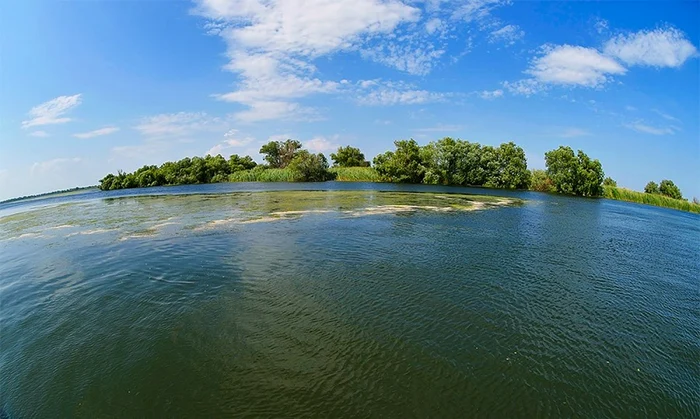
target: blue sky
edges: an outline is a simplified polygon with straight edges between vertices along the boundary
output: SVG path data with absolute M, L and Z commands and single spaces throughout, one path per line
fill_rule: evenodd
M 544 168 L 543 152 L 566 144 L 600 160 L 607 174 L 624 186 L 639 190 L 650 180 L 673 179 L 687 197 L 700 196 L 700 84 L 699 80 L 700 2 L 582 2 L 474 0 L 454 1 L 428 0 L 198 0 L 188 1 L 5 1 L 0 11 L 0 199 L 96 183 L 104 174 L 206 153 L 249 154 L 260 161 L 257 149 L 271 139 L 296 138 L 312 150 L 328 154 L 340 145 L 357 145 L 370 157 L 392 148 L 394 139 L 414 138 L 422 144 L 448 135 L 493 146 L 511 140 L 525 148 L 530 168 Z

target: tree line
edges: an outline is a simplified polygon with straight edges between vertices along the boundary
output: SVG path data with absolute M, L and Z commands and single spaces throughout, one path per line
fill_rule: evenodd
M 335 179 L 335 168 L 362 168 L 375 171 L 381 181 L 387 182 L 432 184 L 532 190 L 590 197 L 601 196 L 605 187 L 616 187 L 614 179 L 606 178 L 600 161 L 589 157 L 586 153 L 563 146 L 545 153 L 546 170 L 529 170 L 524 150 L 512 142 L 504 143 L 496 147 L 447 137 L 422 146 L 412 139 L 394 141 L 394 149 L 378 155 L 370 163 L 359 149 L 351 146 L 339 147 L 335 153 L 331 153 L 332 167 L 323 153 L 313 153 L 303 148 L 298 140 L 271 141 L 260 148 L 265 164 L 258 164 L 249 156 L 231 155 L 228 160 L 220 155 L 188 158 L 175 162 L 167 162 L 159 166 L 145 166 L 132 173 L 109 174 L 100 180 L 99 189 L 106 190 L 140 187 L 225 182 L 243 178 L 240 173 L 259 173 L 276 170 L 286 173 L 285 178 L 297 181 L 323 181 Z M 665 180 L 658 186 L 653 182 L 648 183 L 646 192 L 663 194 L 672 197 L 683 197 L 672 181 Z

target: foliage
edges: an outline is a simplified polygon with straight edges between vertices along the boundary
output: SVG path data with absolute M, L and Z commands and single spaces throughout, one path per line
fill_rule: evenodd
M 649 182 L 648 182 L 644 189 L 644 192 L 650 194 L 660 194 L 658 185 L 655 182 L 651 181 Z
M 547 174 L 554 184 L 558 193 L 583 196 L 600 196 L 603 192 L 602 184 L 604 176 L 602 166 L 598 160 L 592 160 L 581 150 L 575 155 L 573 150 L 569 147 L 561 146 L 557 149 L 545 153 L 545 160 L 547 167 Z
M 556 192 L 556 188 L 552 180 L 548 176 L 545 170 L 538 169 L 534 169 L 531 173 L 531 180 L 530 189 L 535 191 L 552 193 Z
M 232 155 L 228 161 L 220 155 L 214 156 L 208 155 L 203 157 L 185 158 L 176 162 L 167 162 L 159 166 L 144 166 L 132 173 L 118 171 L 117 175 L 109 174 L 100 180 L 99 188 L 103 190 L 110 190 L 126 188 L 206 183 L 213 183 L 226 181 L 230 174 L 242 170 L 249 170 L 257 165 L 249 156 L 243 157 Z
M 389 182 L 406 183 L 422 183 L 425 172 L 425 168 L 422 164 L 421 157 L 421 147 L 412 139 L 410 140 L 399 140 L 395 141 L 396 151 L 389 151 L 375 157 L 374 161 L 374 165 L 381 178 Z
M 376 157 L 374 163 L 378 173 L 383 180 L 394 182 L 483 186 L 497 188 L 528 188 L 530 181 L 524 150 L 511 142 L 502 144 L 496 148 L 447 137 L 422 147 L 418 146 L 414 140 L 395 141 L 396 151 L 387 152 Z
M 334 173 L 335 179 L 339 181 L 362 182 L 378 182 L 381 180 L 379 175 L 375 169 L 371 167 L 333 167 L 329 169 L 331 173 Z
M 264 160 L 268 163 L 271 168 L 286 168 L 296 156 L 302 146 L 299 141 L 289 139 L 283 142 L 281 141 L 272 141 L 262 146 L 259 152 L 264 155 Z
M 270 168 L 260 165 L 252 169 L 235 172 L 229 175 L 228 182 L 294 182 L 297 174 L 288 168 L 282 169 Z
M 339 147 L 336 153 L 331 153 L 330 156 L 334 163 L 334 167 L 370 167 L 370 162 L 365 160 L 365 157 L 359 148 L 348 146 L 344 147 Z
M 648 182 L 645 187 L 644 192 L 648 194 L 660 194 L 675 199 L 683 199 L 682 194 L 679 188 L 670 180 L 666 179 L 661 181 L 659 185 L 652 181 Z
M 685 200 L 671 198 L 660 194 L 652 193 L 644 193 L 622 188 L 605 186 L 603 196 L 606 198 L 646 204 L 675 209 L 692 212 L 700 214 L 700 204 L 695 202 L 692 203 Z
M 606 177 L 603 181 L 603 186 L 616 187 L 617 187 L 617 182 L 613 179 L 609 177 Z
M 659 192 L 663 195 L 676 199 L 682 199 L 682 194 L 679 188 L 670 180 L 662 180 L 659 186 Z
M 296 174 L 295 181 L 308 182 L 324 181 L 333 179 L 334 174 L 330 172 L 328 162 L 326 158 L 322 153 L 314 154 L 311 153 L 306 150 L 300 150 L 287 167 Z

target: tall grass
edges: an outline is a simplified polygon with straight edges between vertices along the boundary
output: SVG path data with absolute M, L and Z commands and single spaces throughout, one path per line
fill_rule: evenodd
M 357 182 L 380 182 L 381 180 L 379 175 L 375 169 L 370 167 L 332 167 L 330 172 L 335 174 L 336 180 L 340 181 Z
M 293 182 L 297 180 L 298 174 L 290 169 L 284 168 L 286 169 L 269 168 L 261 169 L 256 168 L 249 170 L 238 171 L 229 175 L 228 182 Z
M 603 197 L 611 199 L 640 203 L 692 212 L 700 214 L 700 205 L 684 200 L 675 199 L 662 195 L 645 193 L 617 187 L 605 186 L 604 189 Z

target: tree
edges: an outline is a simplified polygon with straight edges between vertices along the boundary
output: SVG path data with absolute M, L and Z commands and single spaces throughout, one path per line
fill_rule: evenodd
M 600 196 L 603 191 L 602 184 L 604 176 L 602 166 L 598 160 L 592 160 L 580 149 L 576 155 L 570 147 L 561 146 L 557 149 L 545 153 L 545 160 L 547 168 L 547 175 L 552 180 L 557 192 L 567 194 L 583 196 Z
M 524 150 L 512 142 L 502 144 L 496 149 L 494 149 L 494 158 L 488 164 L 487 169 L 489 173 L 489 179 L 485 182 L 485 186 L 490 187 L 514 189 L 528 189 L 530 182 L 530 173 L 527 167 L 527 163 Z
M 266 160 L 271 168 L 286 168 L 296 156 L 302 146 L 299 141 L 289 139 L 283 142 L 281 141 L 272 141 L 262 146 L 259 152 L 265 155 L 264 159 Z
M 644 191 L 646 193 L 652 194 L 656 194 L 660 193 L 658 185 L 655 182 L 651 181 L 646 184 Z
M 540 169 L 536 169 L 531 171 L 531 180 L 530 189 L 535 191 L 552 193 L 556 192 L 556 188 L 552 180 L 548 177 L 546 172 Z
M 680 189 L 670 180 L 662 180 L 659 186 L 659 192 L 663 195 L 676 199 L 683 199 Z
M 343 167 L 370 167 L 370 162 L 365 160 L 365 157 L 359 148 L 348 146 L 344 147 L 339 147 L 336 153 L 331 153 L 330 156 L 334 162 L 334 166 Z
M 396 151 L 389 151 L 383 154 L 376 156 L 374 160 L 374 166 L 381 177 L 387 181 L 403 183 L 422 183 L 425 172 L 425 168 L 422 163 L 421 154 L 421 147 L 412 139 L 410 140 L 399 140 L 395 141 Z
M 332 173 L 328 170 L 329 166 L 326 158 L 322 153 L 314 154 L 311 153 L 306 150 L 300 150 L 290 163 L 288 167 L 297 174 L 296 179 L 298 181 L 311 182 L 331 180 L 333 177 Z
M 612 187 L 617 187 L 617 184 L 615 180 L 610 177 L 606 177 L 603 181 L 603 186 Z
M 230 156 L 228 163 L 229 167 L 229 173 L 233 173 L 239 171 L 245 170 L 249 170 L 257 166 L 257 164 L 250 156 L 240 157 L 237 153 Z

